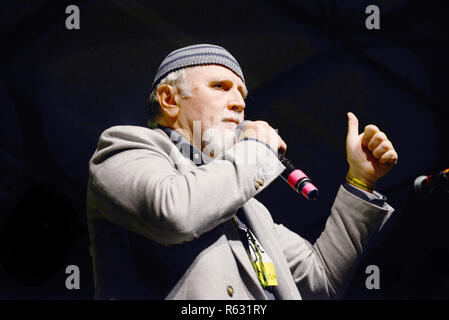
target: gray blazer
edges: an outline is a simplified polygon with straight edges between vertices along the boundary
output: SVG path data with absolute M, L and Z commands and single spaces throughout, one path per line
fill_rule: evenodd
M 387 204 L 380 207 L 365 201 L 340 187 L 323 232 L 313 245 L 281 224 L 275 223 L 266 207 L 253 198 L 277 178 L 284 168 L 272 151 L 259 142 L 251 140 L 237 143 L 220 158 L 198 167 L 189 159 L 185 158 L 162 130 L 131 126 L 117 126 L 108 129 L 101 134 L 97 149 L 90 161 L 87 200 L 87 209 L 95 282 L 96 298 L 122 298 L 114 283 L 122 282 L 122 288 L 126 288 L 132 280 L 124 280 L 134 272 L 146 291 L 158 294 L 131 296 L 136 298 L 197 299 L 268 299 L 258 280 L 237 230 L 231 219 L 240 207 L 250 228 L 274 262 L 278 283 L 274 290 L 277 299 L 324 299 L 341 297 L 369 240 L 382 226 L 394 210 Z M 105 240 L 106 226 L 118 228 L 126 233 L 126 239 L 119 243 L 130 245 L 130 239 L 138 239 L 140 248 L 119 259 L 113 251 L 115 236 Z M 112 271 L 113 263 L 124 264 L 132 260 L 132 266 L 123 271 Z M 141 254 L 140 261 L 145 260 L 148 266 L 140 268 L 135 265 Z M 180 270 L 174 271 L 176 266 L 182 266 Z M 106 287 L 111 293 L 105 295 Z

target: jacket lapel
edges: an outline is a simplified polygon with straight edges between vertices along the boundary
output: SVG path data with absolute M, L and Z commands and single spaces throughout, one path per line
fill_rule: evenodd
M 251 283 L 247 283 L 249 290 L 255 295 L 255 299 L 262 300 L 266 300 L 267 298 L 261 285 L 260 284 L 253 267 L 251 263 L 246 250 L 244 246 L 241 241 L 240 236 L 236 227 L 232 220 L 223 223 L 224 232 L 227 238 L 232 251 L 238 262 L 246 273 Z
M 282 250 L 278 244 L 272 228 L 261 222 L 257 209 L 253 207 L 252 203 L 253 199 L 251 199 L 242 208 L 248 223 L 248 226 L 254 234 L 273 262 L 277 278 L 278 284 L 274 289 L 277 299 L 282 300 L 295 300 L 302 299 L 293 278 Z

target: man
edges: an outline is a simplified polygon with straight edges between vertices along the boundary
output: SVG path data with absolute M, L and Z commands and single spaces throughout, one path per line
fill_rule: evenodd
M 103 132 L 89 166 L 90 177 L 88 185 L 87 202 L 95 283 L 95 297 L 101 299 L 321 299 L 341 297 L 369 240 L 381 227 L 393 211 L 383 196 L 374 190 L 377 180 L 388 172 L 397 161 L 398 156 L 386 135 L 373 125 L 367 126 L 362 134 L 358 134 L 358 119 L 348 112 L 347 158 L 349 165 L 347 183 L 339 189 L 324 231 L 313 245 L 282 225 L 274 223 L 269 211 L 253 197 L 266 188 L 285 168 L 278 159 L 277 151 L 285 152 L 287 145 L 267 122 L 252 121 L 235 137 L 236 126 L 244 119 L 246 88 L 242 70 L 232 55 L 222 47 L 204 44 L 181 48 L 169 54 L 161 64 L 153 82 L 152 100 L 157 102 L 149 122 L 153 129 L 133 126 L 115 126 Z

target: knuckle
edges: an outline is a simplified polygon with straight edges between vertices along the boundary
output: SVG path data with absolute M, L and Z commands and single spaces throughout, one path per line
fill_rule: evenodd
M 373 153 L 377 155 L 378 157 L 382 157 L 384 155 L 388 152 L 384 147 L 380 146 L 373 152 Z
M 379 131 L 375 133 L 373 139 L 375 139 L 375 140 L 380 142 L 386 139 L 386 137 L 384 133 L 380 131 Z
M 393 152 L 390 151 L 386 153 L 386 159 L 390 160 L 394 160 L 395 158 L 395 156 Z
M 372 138 L 368 144 L 368 148 L 372 151 L 377 147 L 378 147 L 379 144 L 377 140 L 373 138 L 373 140 Z
M 370 124 L 366 126 L 365 127 L 365 131 L 371 131 L 375 132 L 379 131 L 379 129 L 376 125 Z
M 381 142 L 380 146 L 382 149 L 383 150 L 388 150 L 392 148 L 390 148 L 391 144 L 389 141 L 385 141 L 385 140 Z

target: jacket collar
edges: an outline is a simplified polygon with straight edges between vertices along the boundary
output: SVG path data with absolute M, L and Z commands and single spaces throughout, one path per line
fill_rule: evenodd
M 170 139 L 175 145 L 184 157 L 188 158 L 198 166 L 203 165 L 213 160 L 213 159 L 205 154 L 200 150 L 194 146 L 190 144 L 191 143 L 175 130 L 171 128 L 165 127 L 159 125 L 158 127 L 165 132 Z

